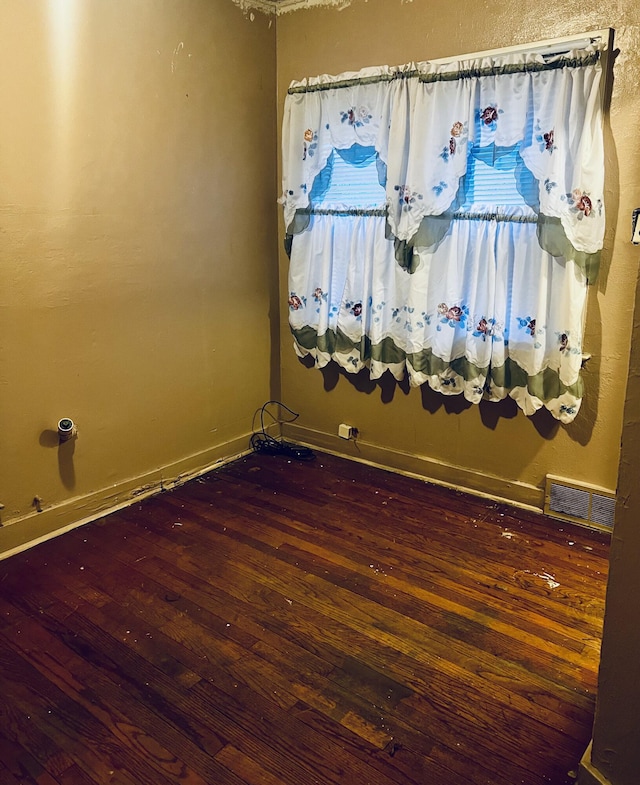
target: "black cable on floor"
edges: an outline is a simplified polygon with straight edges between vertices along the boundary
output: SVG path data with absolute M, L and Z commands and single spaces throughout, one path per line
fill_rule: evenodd
M 278 400 L 272 400 L 265 403 L 260 410 L 260 422 L 261 430 L 253 434 L 250 440 L 250 445 L 255 452 L 273 455 L 281 455 L 302 461 L 313 460 L 316 456 L 310 448 L 288 442 L 282 439 L 276 439 L 267 433 L 265 423 L 265 413 L 276 423 L 281 422 L 266 408 L 272 405 L 276 405 L 286 410 L 293 417 L 285 422 L 293 422 L 300 415 Z

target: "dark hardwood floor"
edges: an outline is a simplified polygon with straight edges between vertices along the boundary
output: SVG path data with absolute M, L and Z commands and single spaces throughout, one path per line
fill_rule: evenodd
M 0 785 L 418 785 L 563 785 L 571 783 L 591 734 L 608 555 L 609 537 L 319 453 L 312 464 L 256 454 L 0 563 Z

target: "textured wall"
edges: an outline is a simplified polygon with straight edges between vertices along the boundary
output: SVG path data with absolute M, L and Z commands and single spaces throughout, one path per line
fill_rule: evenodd
M 247 447 L 253 413 L 270 395 L 271 351 L 270 303 L 276 275 L 275 138 L 275 28 L 251 23 L 229 0 L 108 0 L 4 0 L 0 5 L 0 97 L 0 500 L 3 504 L 0 552 L 49 528 L 53 508 L 58 526 L 125 498 L 129 489 L 150 484 Z M 77 441 L 59 448 L 52 429 L 62 415 L 74 418 L 80 431 Z M 42 497 L 43 513 L 38 517 L 31 504 L 35 495 Z
M 632 308 L 638 258 L 629 241 L 630 211 L 639 204 L 637 189 L 640 158 L 637 145 L 638 85 L 640 65 L 637 57 L 639 30 L 630 4 L 605 5 L 593 0 L 550 6 L 527 0 L 505 0 L 488 5 L 466 2 L 453 4 L 439 0 L 355 0 L 343 11 L 319 7 L 278 17 L 278 76 L 280 117 L 288 82 L 309 75 L 356 70 L 364 66 L 436 58 L 547 39 L 607 27 L 617 28 L 616 45 L 622 51 L 617 59 L 610 116 L 606 121 L 608 230 L 600 280 L 590 291 L 585 349 L 593 355 L 585 373 L 586 394 L 581 412 L 573 424 L 563 428 L 542 411 L 529 420 L 510 402 L 468 407 L 461 400 L 439 396 L 424 388 L 408 391 L 385 381 L 382 385 L 303 367 L 293 354 L 285 312 L 282 316 L 282 393 L 288 404 L 303 414 L 299 422 L 318 443 L 410 469 L 520 501 L 540 502 L 545 474 L 551 473 L 615 490 L 629 352 Z M 358 426 L 362 443 L 360 450 L 333 438 L 341 421 Z M 281 299 L 285 300 L 288 262 L 281 254 Z

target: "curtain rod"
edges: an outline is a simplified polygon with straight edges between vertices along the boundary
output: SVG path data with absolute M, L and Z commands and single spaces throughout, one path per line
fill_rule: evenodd
M 474 59 L 499 56 L 506 54 L 531 53 L 545 55 L 550 57 L 562 54 L 574 48 L 584 48 L 592 44 L 610 42 L 612 31 L 609 27 L 598 30 L 587 32 L 583 32 L 575 35 L 542 40 L 528 44 L 518 44 L 506 47 L 429 60 L 430 63 L 441 65 L 463 59 Z
M 422 73 L 417 69 L 413 69 L 404 71 L 400 68 L 391 72 L 361 77 L 351 77 L 340 81 L 309 84 L 298 84 L 289 88 L 287 92 L 291 95 L 342 89 L 355 86 L 381 83 L 417 77 L 422 82 L 453 81 L 466 78 L 475 78 L 484 76 L 546 71 L 564 68 L 578 68 L 595 64 L 600 58 L 600 51 L 589 53 L 583 57 L 560 57 L 547 61 L 517 64 L 513 63 L 501 65 L 464 69 L 448 72 Z
M 446 81 L 462 78 L 505 73 L 529 72 L 568 67 L 580 67 L 592 64 L 600 57 L 600 50 L 589 54 L 582 58 L 562 58 L 558 57 L 574 48 L 581 49 L 593 44 L 605 44 L 605 51 L 612 46 L 613 30 L 609 28 L 578 35 L 534 42 L 528 45 L 520 45 L 425 61 L 426 64 L 443 65 L 463 60 L 499 57 L 503 55 L 525 53 L 540 54 L 545 58 L 556 58 L 537 63 L 518 65 L 514 64 L 455 72 L 442 72 L 431 74 L 421 74 L 418 69 L 404 70 L 407 66 L 399 66 L 385 73 L 360 77 L 355 74 L 343 80 L 310 84 L 293 83 L 287 91 L 289 95 L 308 93 L 386 82 L 416 77 L 425 82 Z

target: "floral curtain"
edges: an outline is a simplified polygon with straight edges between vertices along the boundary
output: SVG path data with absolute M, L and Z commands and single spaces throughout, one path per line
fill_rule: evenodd
M 283 133 L 283 205 L 290 249 L 289 307 L 294 346 L 300 356 L 311 354 L 320 368 L 333 360 L 352 373 L 367 367 L 374 379 L 388 370 L 399 380 L 407 373 L 412 385 L 428 384 L 443 394 L 462 394 L 471 402 L 513 397 L 527 415 L 544 406 L 565 423 L 577 416 L 582 396 L 580 373 L 587 284 L 595 272 L 604 234 L 603 180 L 604 166 L 601 108 L 601 48 L 593 45 L 548 59 L 532 53 L 443 64 L 422 63 L 307 79 L 292 84 L 286 100 Z M 354 169 L 370 168 L 372 186 L 351 198 L 348 191 L 331 188 L 335 158 Z

